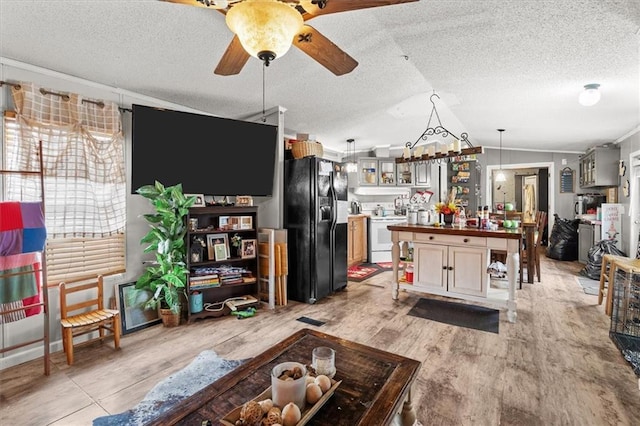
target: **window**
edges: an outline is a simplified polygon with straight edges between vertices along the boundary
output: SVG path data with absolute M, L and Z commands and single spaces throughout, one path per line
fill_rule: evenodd
M 108 275 L 125 271 L 126 178 L 124 156 L 124 140 L 121 130 L 120 114 L 116 104 L 85 102 L 77 95 L 61 96 L 50 92 L 42 93 L 30 84 L 21 84 L 19 88 L 12 88 L 17 112 L 5 111 L 4 118 L 3 168 L 10 170 L 39 170 L 38 145 L 42 141 L 44 172 L 44 203 L 47 234 L 46 255 L 47 283 L 55 286 L 61 281 L 71 281 L 95 274 Z M 36 175 L 9 175 L 2 181 L 5 200 L 37 201 L 41 199 L 40 178 Z

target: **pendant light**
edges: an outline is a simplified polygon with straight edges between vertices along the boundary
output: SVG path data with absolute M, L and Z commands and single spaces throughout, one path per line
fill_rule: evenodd
M 497 174 L 496 173 L 495 181 L 498 182 L 504 182 L 506 181 L 506 177 L 504 172 L 502 169 L 502 133 L 506 130 L 504 129 L 498 129 L 496 130 L 500 132 L 500 148 L 499 152 L 500 160 L 500 168 Z
M 349 174 L 357 171 L 357 167 L 355 155 L 355 139 L 351 138 L 347 140 L 347 157 L 346 170 Z

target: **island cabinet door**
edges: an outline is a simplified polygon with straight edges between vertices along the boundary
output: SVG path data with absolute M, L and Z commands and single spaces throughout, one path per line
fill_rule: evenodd
M 487 270 L 487 250 L 482 248 L 460 247 L 453 247 L 449 247 L 448 262 L 448 291 L 452 293 L 457 293 L 485 297 L 487 296 L 488 277 Z
M 414 243 L 414 286 L 436 288 L 446 291 L 447 287 L 447 259 L 448 247 L 440 245 Z

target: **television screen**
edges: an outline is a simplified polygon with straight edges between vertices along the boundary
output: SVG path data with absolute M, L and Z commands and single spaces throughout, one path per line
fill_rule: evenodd
M 272 196 L 277 145 L 277 126 L 151 107 L 134 104 L 132 110 L 132 194 L 141 186 L 158 181 L 166 186 L 182 184 L 184 193 L 220 196 L 250 195 L 255 196 Z

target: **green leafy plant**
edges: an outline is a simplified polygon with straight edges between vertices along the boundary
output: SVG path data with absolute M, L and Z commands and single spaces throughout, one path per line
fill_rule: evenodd
M 155 252 L 156 260 L 143 274 L 136 282 L 136 289 L 147 289 L 154 295 L 144 306 L 148 309 L 156 309 L 159 303 L 161 308 L 168 308 L 175 313 L 180 312 L 181 301 L 180 296 L 187 284 L 188 270 L 186 266 L 186 253 L 185 236 L 187 231 L 185 219 L 191 206 L 195 203 L 197 197 L 184 195 L 181 184 L 166 187 L 156 180 L 155 185 L 145 185 L 136 190 L 137 193 L 148 199 L 155 209 L 155 213 L 143 214 L 152 229 L 141 239 L 140 243 L 145 244 L 144 253 Z
M 233 247 L 238 248 L 239 248 L 243 238 L 236 233 L 231 238 L 231 243 Z

